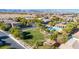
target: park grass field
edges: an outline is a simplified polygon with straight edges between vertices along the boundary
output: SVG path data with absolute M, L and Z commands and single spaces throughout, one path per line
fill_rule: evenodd
M 0 49 L 8 49 L 12 48 L 8 45 L 3 45 L 5 46 L 0 46 Z
M 34 38 L 23 40 L 31 46 L 36 45 L 36 43 L 44 40 L 44 35 L 41 33 L 40 33 L 39 29 L 31 29 L 27 30 L 27 32 L 31 32 L 30 33 L 33 37 Z

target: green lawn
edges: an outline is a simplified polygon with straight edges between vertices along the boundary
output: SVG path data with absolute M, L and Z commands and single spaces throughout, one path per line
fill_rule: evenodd
M 39 42 L 44 40 L 44 38 L 43 34 L 39 32 L 39 29 L 30 29 L 26 31 L 31 33 L 30 34 L 34 37 L 31 39 L 26 39 L 25 42 L 26 42 L 30 45 L 32 46 L 36 44 L 36 42 Z
M 5 46 L 0 46 L 0 49 L 10 49 L 10 46 L 8 45 L 3 45 Z

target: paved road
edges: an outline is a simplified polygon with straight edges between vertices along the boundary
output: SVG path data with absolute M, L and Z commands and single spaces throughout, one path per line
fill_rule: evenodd
M 21 43 L 17 42 L 19 41 L 17 40 L 10 35 L 8 36 L 7 34 L 0 31 L 0 39 L 2 39 L 8 43 L 11 43 L 11 47 L 13 48 L 20 49 L 25 49 L 27 47 L 24 47 Z

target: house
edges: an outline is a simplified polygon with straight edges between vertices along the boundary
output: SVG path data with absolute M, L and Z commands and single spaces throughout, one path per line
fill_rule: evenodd
M 46 24 L 52 20 L 48 19 L 42 18 L 44 19 L 42 19 L 45 24 Z
M 66 25 L 62 23 L 58 23 L 60 24 L 56 24 L 55 27 L 64 28 L 66 27 Z
M 6 18 L 4 19 L 12 18 L 21 17 L 25 17 L 27 19 L 35 19 L 33 18 L 38 17 L 34 14 L 21 14 L 15 13 L 17 14 L 11 13 L 13 14 L 7 13 L 3 13 L 5 14 L 0 14 L 0 19 L 4 18 L 2 19 Z
M 26 15 L 25 18 L 28 19 L 33 19 L 37 17 L 37 16 L 33 14 L 31 15 Z
M 77 33 L 73 34 L 71 39 L 68 40 L 65 44 L 61 44 L 59 47 L 59 49 L 79 49 L 79 30 Z

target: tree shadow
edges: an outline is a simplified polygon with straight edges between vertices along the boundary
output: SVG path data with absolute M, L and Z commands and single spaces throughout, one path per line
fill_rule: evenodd
M 10 37 L 7 36 L 1 36 L 0 39 L 6 39 Z
M 3 42 L 1 43 L 0 44 L 0 46 L 11 45 L 11 43 L 6 43 L 6 41 L 0 40 L 0 42 Z
M 6 39 L 10 37 L 6 36 L 1 36 L 0 39 L 0 43 L 1 41 L 0 46 L 0 47 L 3 46 L 7 45 L 11 45 L 11 43 L 5 43 L 7 42 L 2 39 Z
M 33 34 L 32 36 L 30 32 L 23 32 L 22 34 L 22 38 L 25 39 L 32 39 L 33 38 Z
M 22 35 L 26 35 L 30 34 L 30 32 L 22 32 Z
M 33 35 L 29 34 L 30 35 L 26 35 L 25 39 L 32 39 L 33 37 Z

